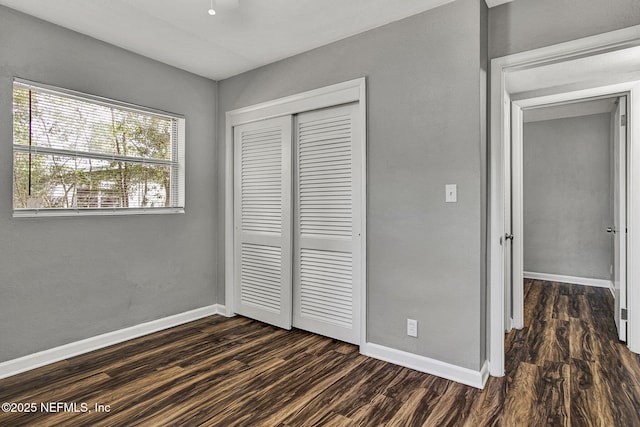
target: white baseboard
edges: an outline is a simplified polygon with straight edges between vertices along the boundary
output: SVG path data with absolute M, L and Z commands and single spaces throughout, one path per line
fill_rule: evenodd
M 471 369 L 461 367 L 423 356 L 371 343 L 366 343 L 360 347 L 360 352 L 364 355 L 422 372 L 430 374 L 477 388 L 483 389 L 489 376 L 489 366 L 486 360 L 480 371 L 475 371 Z
M 557 282 L 575 284 L 586 286 L 599 287 L 612 289 L 614 284 L 609 280 L 603 279 L 587 278 L 571 276 L 552 274 L 524 271 L 523 274 L 524 278 L 540 280 Z
M 119 343 L 156 332 L 216 314 L 225 314 L 224 306 L 216 305 L 211 305 L 129 327 L 81 340 L 18 358 L 0 363 L 0 379 L 8 377 L 43 366 Z
M 230 315 L 227 312 L 226 306 L 222 304 L 218 304 L 215 306 L 217 309 L 217 314 L 219 314 L 225 317 L 232 317 L 236 316 L 234 314 Z

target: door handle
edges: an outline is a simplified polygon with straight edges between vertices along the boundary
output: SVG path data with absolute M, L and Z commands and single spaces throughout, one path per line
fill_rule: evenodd
M 509 240 L 513 240 L 514 237 L 513 234 L 509 233 L 506 233 L 503 237 L 501 234 L 499 241 L 501 246 L 503 243 L 503 241 Z
M 609 233 L 616 233 L 616 231 L 615 227 L 607 227 L 606 231 Z

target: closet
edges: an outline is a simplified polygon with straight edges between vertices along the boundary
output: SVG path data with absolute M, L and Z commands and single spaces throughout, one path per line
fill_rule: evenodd
M 239 314 L 287 329 L 295 327 L 355 344 L 360 343 L 362 288 L 364 197 L 363 171 L 365 158 L 360 109 L 358 102 L 240 124 L 233 127 L 234 204 L 234 311 Z

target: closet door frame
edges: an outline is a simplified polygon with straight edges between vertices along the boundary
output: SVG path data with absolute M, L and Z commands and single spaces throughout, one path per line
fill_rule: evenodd
M 239 125 L 281 116 L 292 115 L 354 102 L 358 103 L 360 146 L 362 154 L 360 161 L 360 180 L 362 184 L 360 222 L 361 226 L 359 243 L 362 260 L 360 271 L 361 284 L 360 307 L 360 344 L 361 350 L 367 341 L 366 327 L 367 311 L 367 293 L 366 208 L 366 178 L 367 174 L 366 165 L 366 79 L 362 77 L 357 79 L 305 92 L 227 112 L 225 119 L 225 284 L 225 307 L 219 310 L 229 316 L 235 316 L 235 276 L 234 255 L 236 251 L 234 239 L 235 233 L 234 196 L 234 127 Z

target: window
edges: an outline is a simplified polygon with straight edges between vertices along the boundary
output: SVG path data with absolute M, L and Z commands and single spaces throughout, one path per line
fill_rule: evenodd
M 155 213 L 182 212 L 184 207 L 184 118 L 75 92 L 15 80 L 13 87 L 13 170 L 14 174 L 13 201 L 14 216 L 134 213 Z

